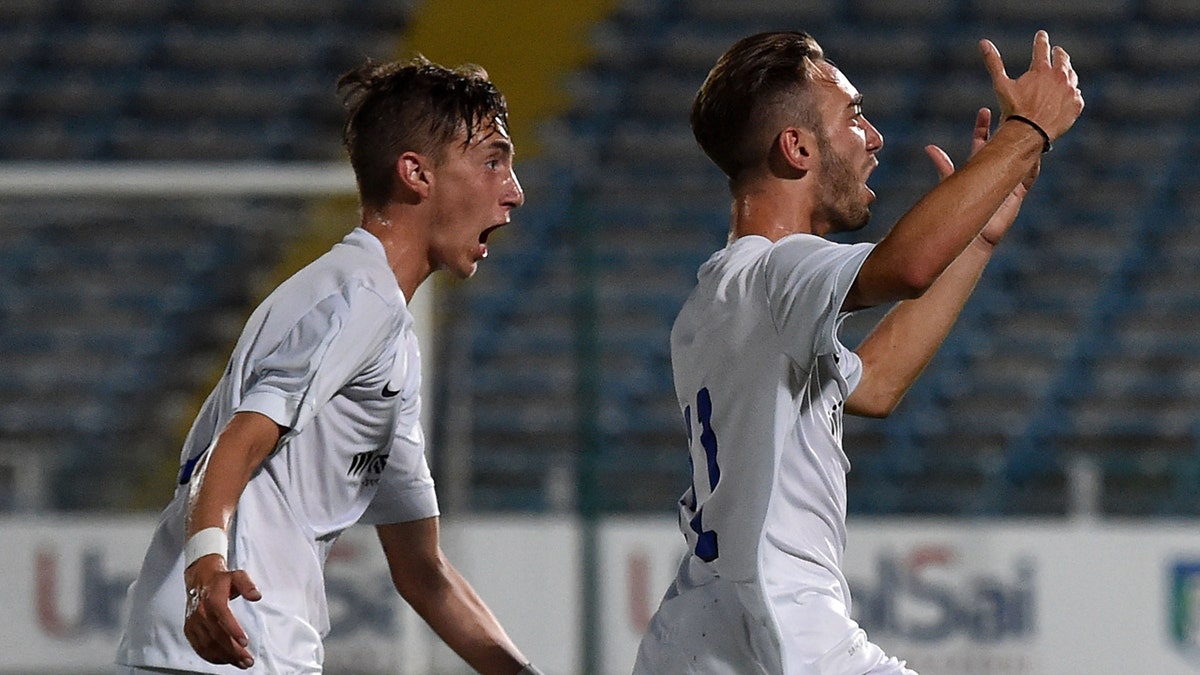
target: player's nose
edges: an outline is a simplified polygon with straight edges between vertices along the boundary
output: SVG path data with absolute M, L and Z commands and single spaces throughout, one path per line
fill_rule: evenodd
M 523 189 L 516 174 L 515 169 L 510 169 L 510 177 L 508 181 L 508 188 L 504 195 L 502 203 L 503 205 L 513 209 L 518 208 L 524 203 L 525 197 Z

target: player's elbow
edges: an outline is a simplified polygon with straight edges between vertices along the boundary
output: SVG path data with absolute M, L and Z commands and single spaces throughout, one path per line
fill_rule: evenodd
M 929 290 L 937 280 L 944 268 L 926 265 L 910 265 L 895 276 L 893 287 L 899 300 L 907 300 L 919 298 Z
M 847 403 L 846 411 L 850 414 L 861 417 L 880 419 L 890 416 L 897 406 L 898 401 L 894 402 L 875 399 L 871 399 L 857 402 L 853 405 Z
M 857 292 L 858 305 L 870 306 L 919 298 L 932 286 L 940 274 L 941 270 L 918 264 L 912 264 L 901 267 L 894 267 L 882 273 L 870 273 L 865 270 L 860 272 L 856 285 L 852 290 L 852 296 Z
M 861 383 L 846 401 L 845 407 L 846 413 L 861 417 L 881 419 L 890 416 L 898 406 L 904 395 L 905 390 L 897 390 L 891 387 L 873 386 L 871 382 Z

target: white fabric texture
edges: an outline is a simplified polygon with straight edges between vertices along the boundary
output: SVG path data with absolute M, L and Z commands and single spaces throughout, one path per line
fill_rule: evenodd
M 851 466 L 841 446 L 844 402 L 861 377 L 861 360 L 837 339 L 843 302 L 873 244 L 843 245 L 808 234 L 795 234 L 773 242 L 761 236 L 740 237 L 701 266 L 696 287 L 677 316 L 671 335 L 671 353 L 676 392 L 687 428 L 694 484 L 679 500 L 680 525 L 690 551 L 642 642 L 636 673 L 910 673 L 867 641 L 850 617 L 850 593 L 841 568 L 846 539 L 846 474 Z
M 190 430 L 181 455 L 180 486 L 161 518 L 140 573 L 129 592 L 129 619 L 116 657 L 119 664 L 223 673 L 248 672 L 209 664 L 195 654 L 182 633 L 185 593 L 182 575 L 186 503 L 219 433 L 238 412 L 258 412 L 287 429 L 276 449 L 250 481 L 242 495 L 230 530 L 229 569 L 244 569 L 264 595 L 258 603 L 235 599 L 230 606 L 247 634 L 256 664 L 249 672 L 320 673 L 323 654 L 321 639 L 330 628 L 323 579 L 324 559 L 339 533 L 361 519 L 375 524 L 415 520 L 439 514 L 420 424 L 420 355 L 409 312 L 378 238 L 358 227 L 324 255 L 279 286 L 250 316 L 223 375 Z

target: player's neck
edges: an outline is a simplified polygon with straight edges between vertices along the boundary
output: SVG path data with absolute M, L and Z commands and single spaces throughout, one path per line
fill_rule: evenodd
M 363 212 L 362 227 L 375 236 L 383 246 L 388 263 L 407 302 L 411 302 L 413 296 L 418 286 L 433 273 L 433 268 L 430 262 L 428 242 L 424 241 L 418 228 L 411 227 L 402 213 L 389 209 L 377 211 Z
M 741 191 L 734 195 L 731 211 L 731 239 L 752 235 L 763 236 L 773 242 L 792 234 L 801 233 L 824 235 L 813 218 L 814 204 L 805 192 L 781 189 L 776 185 Z

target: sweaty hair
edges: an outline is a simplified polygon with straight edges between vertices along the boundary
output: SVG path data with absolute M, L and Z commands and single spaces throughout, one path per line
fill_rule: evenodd
M 481 67 L 470 64 L 451 69 L 434 64 L 421 55 L 407 62 L 376 63 L 370 60 L 340 77 L 336 86 L 348 113 L 342 137 L 356 177 L 363 206 L 379 208 L 388 202 L 393 189 L 397 161 L 403 153 L 411 151 L 426 155 L 439 163 L 452 142 L 465 130 L 464 149 L 479 131 L 496 126 L 507 127 L 507 108 L 505 98 L 488 79 L 487 73 Z
M 801 31 L 760 33 L 741 39 L 720 57 L 696 95 L 691 112 L 691 126 L 696 140 L 707 155 L 729 178 L 732 185 L 736 184 L 745 170 L 764 163 L 776 134 L 787 124 L 794 124 L 821 133 L 821 116 L 811 83 L 824 77 L 818 69 L 818 62 L 825 60 L 822 48 L 811 36 Z

